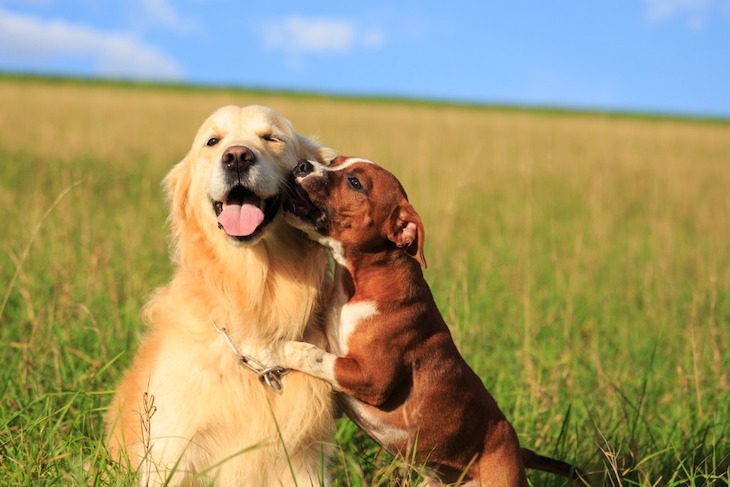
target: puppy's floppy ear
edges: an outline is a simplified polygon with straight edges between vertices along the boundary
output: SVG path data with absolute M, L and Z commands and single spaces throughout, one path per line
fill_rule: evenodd
M 406 200 L 402 204 L 395 208 L 391 215 L 387 232 L 388 239 L 395 243 L 398 247 L 403 249 L 406 253 L 417 261 L 426 269 L 427 265 L 423 252 L 425 235 L 424 228 L 420 217 Z
M 330 148 L 322 146 L 315 140 L 299 134 L 296 134 L 299 145 L 299 152 L 297 155 L 299 159 L 312 160 L 316 161 L 324 165 L 328 165 L 338 156 L 337 152 Z

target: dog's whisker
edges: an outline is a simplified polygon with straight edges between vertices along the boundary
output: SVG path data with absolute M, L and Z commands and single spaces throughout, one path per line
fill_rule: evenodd
M 282 193 L 287 195 L 291 197 L 295 196 L 295 189 L 291 181 L 287 178 L 282 178 L 277 176 L 276 180 L 280 188 Z

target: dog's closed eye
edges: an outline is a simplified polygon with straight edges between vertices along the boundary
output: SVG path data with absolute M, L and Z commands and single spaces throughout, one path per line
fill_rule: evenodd
M 265 134 L 261 135 L 262 139 L 268 142 L 282 142 L 284 141 L 280 138 L 274 135 L 269 133 L 270 134 Z

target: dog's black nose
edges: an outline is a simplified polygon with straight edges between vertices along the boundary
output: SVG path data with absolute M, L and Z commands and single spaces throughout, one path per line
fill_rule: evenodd
M 222 155 L 221 161 L 225 169 L 232 171 L 244 172 L 254 164 L 256 159 L 254 153 L 248 148 L 244 146 L 231 146 Z
M 295 167 L 293 171 L 295 177 L 300 176 L 304 176 L 312 172 L 314 168 L 310 162 L 306 160 L 300 160 Z

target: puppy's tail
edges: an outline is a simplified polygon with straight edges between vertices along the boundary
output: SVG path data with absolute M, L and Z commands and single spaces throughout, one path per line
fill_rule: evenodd
M 520 449 L 523 463 L 526 468 L 543 471 L 565 477 L 580 481 L 579 485 L 587 485 L 585 474 L 576 467 L 565 462 L 548 457 L 540 455 L 529 449 L 522 447 Z

